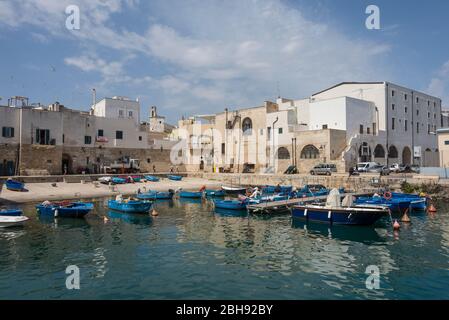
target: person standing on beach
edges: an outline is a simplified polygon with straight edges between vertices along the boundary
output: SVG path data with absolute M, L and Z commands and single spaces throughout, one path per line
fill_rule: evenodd
M 157 166 L 153 165 L 153 173 L 156 173 L 156 167 Z

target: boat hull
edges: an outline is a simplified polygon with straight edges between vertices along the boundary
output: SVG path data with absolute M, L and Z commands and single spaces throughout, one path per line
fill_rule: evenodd
M 246 202 L 241 201 L 237 200 L 215 200 L 214 203 L 216 209 L 235 210 L 246 210 Z
M 87 203 L 73 203 L 69 206 L 57 206 L 51 205 L 47 206 L 43 205 L 37 205 L 36 208 L 39 214 L 41 215 L 57 217 L 68 218 L 82 218 L 86 216 L 93 208 L 93 204 Z
M 22 226 L 25 222 L 29 220 L 29 218 L 24 216 L 0 216 L 0 228 L 15 227 Z
M 374 208 L 359 208 L 355 207 L 345 208 L 330 208 L 315 206 L 295 206 L 292 211 L 292 217 L 296 219 L 339 225 L 371 225 L 386 215 L 388 211 Z
M 7 180 L 5 184 L 7 189 L 11 191 L 17 191 L 19 192 L 24 190 L 24 183 L 18 181 L 12 180 Z
M 180 181 L 182 180 L 182 176 L 169 175 L 167 178 L 170 180 L 176 181 Z
M 156 182 L 160 181 L 160 178 L 153 176 L 145 176 L 145 179 L 148 181 L 152 182 Z
M 11 209 L 7 210 L 4 210 L 0 211 L 0 216 L 21 216 L 23 215 L 23 211 L 19 209 Z
M 225 191 L 223 190 L 206 190 L 205 192 L 206 196 L 211 197 L 224 197 L 225 195 Z
M 108 208 L 112 210 L 129 213 L 148 213 L 152 206 L 152 203 L 147 201 L 132 201 L 124 202 L 126 201 L 118 202 L 114 200 L 109 200 L 108 203 Z
M 202 198 L 203 194 L 202 192 L 195 192 L 181 191 L 179 194 L 180 197 L 183 198 L 199 199 Z
M 222 190 L 224 190 L 226 194 L 245 194 L 246 192 L 246 188 L 234 187 L 222 186 Z

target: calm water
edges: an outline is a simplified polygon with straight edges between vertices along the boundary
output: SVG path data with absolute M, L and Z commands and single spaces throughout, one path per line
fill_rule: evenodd
M 424 213 L 411 215 L 412 224 L 404 227 L 396 236 L 384 220 L 374 227 L 328 227 L 320 224 L 292 225 L 290 215 L 285 215 L 262 218 L 213 214 L 209 203 L 186 201 L 160 202 L 156 205 L 160 215 L 154 219 L 148 216 L 111 214 L 104 207 L 104 200 L 96 201 L 96 210 L 84 220 L 62 219 L 40 220 L 32 206 L 23 207 L 31 220 L 23 229 L 0 230 L 0 299 L 45 299 L 49 298 L 80 299 L 386 299 L 449 299 L 449 210 L 439 207 L 439 211 L 433 218 Z M 68 265 L 77 265 L 81 272 L 81 290 L 67 290 L 65 286 L 65 270 Z M 365 287 L 367 265 L 377 265 L 380 270 L 380 290 L 370 290 Z M 105 214 L 110 220 L 104 221 Z

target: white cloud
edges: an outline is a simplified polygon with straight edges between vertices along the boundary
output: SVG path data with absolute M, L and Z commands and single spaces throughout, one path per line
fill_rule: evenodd
M 156 77 L 150 74 L 136 76 L 127 72 L 125 65 L 133 60 L 111 61 L 110 57 L 82 55 L 65 59 L 65 63 L 87 72 L 97 72 L 103 77 L 103 83 L 114 82 L 146 86 L 158 96 L 160 103 L 190 107 L 201 113 L 204 109 L 220 110 L 227 106 L 251 106 L 276 95 L 276 83 L 279 82 L 282 95 L 298 98 L 339 81 L 374 80 L 388 80 L 389 76 L 383 60 L 389 49 L 387 44 L 352 38 L 325 24 L 303 16 L 300 10 L 276 0 L 216 1 L 152 1 L 148 4 L 148 25 L 145 31 L 140 32 L 128 30 L 119 24 L 114 15 L 139 5 L 139 1 L 94 1 L 88 0 L 68 1 L 14 0 L 0 3 L 5 10 L 0 23 L 16 29 L 23 24 L 35 26 L 54 36 L 74 39 L 91 50 L 105 48 L 126 56 L 132 53 L 161 66 L 165 73 Z M 72 32 L 65 29 L 65 6 L 74 2 L 79 5 L 81 12 L 81 30 Z M 3 19 L 11 15 L 11 10 L 24 13 L 19 20 Z M 137 15 L 145 12 L 135 10 Z
M 449 60 L 442 65 L 436 73 L 435 77 L 432 78 L 426 90 L 428 93 L 441 98 L 443 103 L 442 107 L 449 110 Z

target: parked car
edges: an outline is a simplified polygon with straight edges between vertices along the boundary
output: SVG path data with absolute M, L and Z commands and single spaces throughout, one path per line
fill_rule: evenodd
M 333 171 L 334 172 L 337 172 L 337 169 L 335 164 L 318 164 L 310 170 L 310 174 L 313 175 L 331 175 Z
M 379 165 L 374 166 L 369 169 L 368 168 L 368 172 L 373 173 L 378 173 L 382 176 L 383 175 L 388 175 L 390 174 L 390 170 L 388 166 L 383 165 L 379 164 Z
M 359 172 L 368 172 L 368 170 L 375 166 L 379 165 L 378 163 L 374 162 L 361 162 L 357 164 L 356 170 Z
M 412 172 L 419 174 L 420 173 L 420 169 L 419 165 L 411 165 L 411 167 L 410 167 Z
M 394 172 L 396 173 L 401 171 L 401 167 L 400 164 L 396 163 L 392 163 L 394 164 L 391 164 L 389 168 L 390 170 L 390 172 Z

